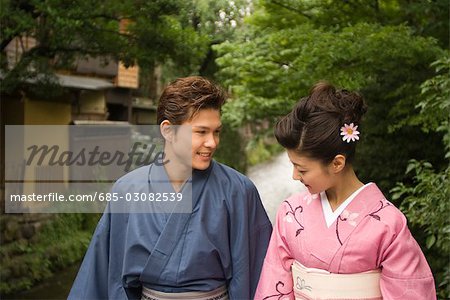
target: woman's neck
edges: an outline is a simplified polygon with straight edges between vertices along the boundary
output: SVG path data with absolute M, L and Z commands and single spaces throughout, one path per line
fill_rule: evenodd
M 350 196 L 357 190 L 364 185 L 358 178 L 354 172 L 353 168 L 349 167 L 344 169 L 342 174 L 338 177 L 335 185 L 331 188 L 326 191 L 327 197 L 332 210 L 334 211 Z

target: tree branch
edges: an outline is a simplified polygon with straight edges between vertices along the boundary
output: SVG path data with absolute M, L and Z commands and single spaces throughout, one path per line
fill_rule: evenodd
M 292 7 L 280 2 L 275 0 L 271 0 L 271 4 L 272 3 L 281 7 L 299 14 L 309 19 L 311 19 L 311 16 L 305 13 L 299 9 L 297 8 Z

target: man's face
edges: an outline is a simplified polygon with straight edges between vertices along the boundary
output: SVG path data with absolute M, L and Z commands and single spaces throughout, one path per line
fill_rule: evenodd
M 196 113 L 192 119 L 183 123 L 182 125 L 188 125 L 191 130 L 192 154 L 191 152 L 192 160 L 192 169 L 204 170 L 208 168 L 211 162 L 213 155 L 216 150 L 219 143 L 219 136 L 222 126 L 220 118 L 220 111 L 213 109 L 202 109 L 197 113 Z

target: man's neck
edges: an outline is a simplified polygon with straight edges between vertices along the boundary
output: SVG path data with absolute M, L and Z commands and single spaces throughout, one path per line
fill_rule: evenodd
M 186 181 L 191 177 L 192 173 L 192 167 L 184 163 L 177 158 L 171 150 L 170 147 L 165 147 L 166 161 L 168 162 L 164 166 L 166 172 L 170 182 L 176 192 L 180 191 Z

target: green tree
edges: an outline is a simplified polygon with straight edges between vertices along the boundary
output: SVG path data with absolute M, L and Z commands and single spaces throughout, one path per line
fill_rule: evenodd
M 199 35 L 203 37 L 206 44 L 206 53 L 200 58 L 196 67 L 190 70 L 181 69 L 176 61 L 170 60 L 163 65 L 163 81 L 166 82 L 174 78 L 187 75 L 193 72 L 214 80 L 218 68 L 215 61 L 216 57 L 215 51 L 213 51 L 212 46 L 227 41 L 233 41 L 240 28 L 244 26 L 244 18 L 250 14 L 252 10 L 251 0 L 237 0 L 233 1 L 223 0 L 193 0 L 190 4 L 185 6 L 183 16 L 183 20 L 191 25 Z
M 443 52 L 436 38 L 417 34 L 419 29 L 405 25 L 407 16 L 402 15 L 402 3 L 398 1 L 374 1 L 379 4 L 373 7 L 354 1 L 288 1 L 263 1 L 248 21 L 250 25 L 239 41 L 222 43 L 214 48 L 218 53 L 221 79 L 232 92 L 234 99 L 225 110 L 225 117 L 236 126 L 251 123 L 272 122 L 290 109 L 294 102 L 307 93 L 312 84 L 319 80 L 327 80 L 339 86 L 360 91 L 365 97 L 369 105 L 369 111 L 363 125 L 363 136 L 359 150 L 359 162 L 356 166 L 361 177 L 367 181 L 376 181 L 386 193 L 404 175 L 402 171 L 413 154 L 419 159 L 427 157 L 437 165 L 442 164 L 442 145 L 440 135 L 435 133 L 423 137 L 423 142 L 436 147 L 423 147 L 418 143 L 411 143 L 420 133 L 420 128 L 412 126 L 401 127 L 397 125 L 410 115 L 419 113 L 415 106 L 420 98 L 420 84 L 434 74 L 428 65 Z M 398 13 L 401 17 L 391 18 Z
M 405 213 L 411 225 L 415 227 L 417 232 L 421 232 L 425 241 L 426 253 L 438 283 L 438 295 L 443 299 L 450 299 L 450 267 L 449 263 L 450 243 L 450 223 L 448 219 L 450 212 L 450 164 L 450 74 L 450 57 L 448 54 L 432 64 L 436 70 L 436 76 L 424 82 L 421 86 L 422 101 L 416 106 L 421 110 L 419 115 L 411 117 L 408 121 L 416 125 L 420 125 L 424 135 L 434 132 L 442 132 L 446 151 L 444 160 L 447 160 L 447 166 L 443 169 L 435 168 L 429 162 L 423 161 L 411 160 L 405 173 L 410 176 L 407 181 L 397 183 L 396 187 L 392 189 L 393 199 L 403 199 L 401 208 Z
M 173 0 L 143 1 L 117 0 L 100 1 L 86 0 L 69 1 L 49 0 L 4 0 L 0 11 L 2 60 L 1 67 L 2 77 L 2 92 L 14 91 L 28 81 L 44 83 L 53 83 L 55 78 L 51 76 L 55 69 L 71 69 L 77 59 L 85 57 L 102 57 L 106 62 L 110 60 L 121 61 L 128 65 L 138 64 L 143 68 L 152 68 L 157 63 L 161 63 L 170 58 L 182 68 L 194 69 L 206 50 L 206 39 L 195 31 L 191 23 L 187 22 L 183 14 L 189 10 L 190 3 Z M 23 47 L 23 53 L 17 63 L 8 65 L 5 51 L 8 44 L 15 38 L 21 39 L 26 36 L 36 38 L 37 44 L 29 49 Z M 124 21 L 128 22 L 126 28 L 120 29 L 120 24 Z

